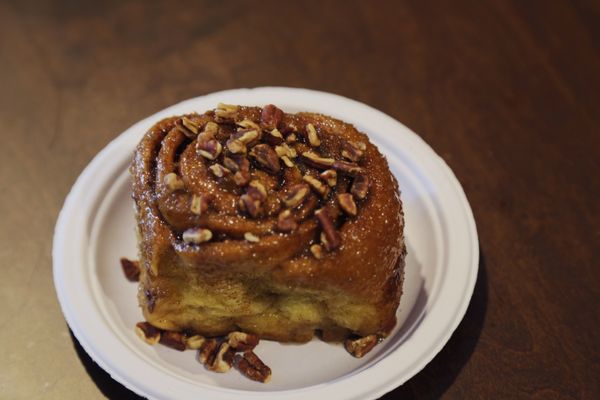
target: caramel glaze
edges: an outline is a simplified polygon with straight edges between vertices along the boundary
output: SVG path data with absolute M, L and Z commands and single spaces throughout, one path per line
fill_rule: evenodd
M 268 190 L 262 213 L 255 219 L 241 211 L 238 202 L 246 187 L 236 186 L 231 173 L 219 179 L 207 168 L 229 154 L 225 143 L 237 129 L 234 122 L 249 119 L 265 128 L 265 121 L 261 121 L 261 108 L 239 106 L 232 118 L 218 118 L 213 111 L 185 116 L 201 128 L 209 121 L 220 122 L 216 138 L 224 148 L 218 158 L 212 162 L 197 153 L 195 135 L 186 135 L 177 127 L 182 117 L 172 117 L 160 121 L 147 132 L 137 147 L 131 167 L 142 269 L 139 300 L 147 320 L 162 329 L 190 330 L 207 335 L 219 335 L 237 329 L 258 333 L 263 337 L 284 341 L 308 341 L 315 330 L 341 331 L 362 336 L 375 333 L 385 337 L 396 323 L 395 314 L 401 296 L 406 249 L 403 234 L 404 219 L 397 181 L 390 172 L 385 158 L 363 133 L 359 132 L 351 125 L 324 115 L 310 113 L 284 114 L 277 125 L 284 139 L 294 132 L 299 140 L 288 144 L 298 152 L 293 169 L 281 164 L 278 173 L 269 172 L 249 156 L 251 180 L 259 180 Z M 301 153 L 310 149 L 324 157 L 342 160 L 341 150 L 349 140 L 366 144 L 363 155 L 357 163 L 369 178 L 369 190 L 366 199 L 356 201 L 358 212 L 355 217 L 345 216 L 336 201 L 336 194 L 350 192 L 353 176 L 338 172 L 337 182 L 324 199 L 312 190 L 300 207 L 290 210 L 299 227 L 290 233 L 279 233 L 276 228 L 278 213 L 285 209 L 280 199 L 295 184 L 302 183 L 304 173 L 315 177 L 326 168 L 314 168 L 302 161 Z M 247 315 L 264 313 L 266 318 L 276 318 L 269 307 L 251 305 L 255 290 L 263 301 L 266 293 L 275 297 L 290 293 L 331 293 L 359 305 L 367 305 L 371 311 L 365 320 L 347 327 L 333 317 L 326 323 L 297 325 L 282 321 L 280 329 L 261 329 L 253 322 L 244 322 Z M 233 282 L 232 294 L 241 290 L 234 282 L 237 277 L 245 281 L 247 293 L 240 298 L 245 305 L 231 298 L 233 312 L 223 315 L 198 308 L 196 316 L 180 318 L 176 315 L 178 304 L 191 302 L 183 297 L 182 286 L 192 286 L 200 280 L 227 298 L 227 287 Z M 311 244 L 320 243 L 321 228 L 313 212 L 325 206 L 341 238 L 341 245 L 334 250 L 324 251 L 321 260 L 314 257 L 310 250 Z M 206 243 L 192 244 L 182 241 L 182 232 L 190 228 L 209 228 L 214 236 Z M 208 208 L 198 216 L 190 211 L 193 194 L 209 199 Z M 182 179 L 185 188 L 173 191 L 164 183 L 164 177 L 173 171 Z M 319 147 L 311 147 L 306 132 L 307 123 L 313 124 L 320 140 Z M 261 238 L 256 244 L 243 239 L 247 231 Z

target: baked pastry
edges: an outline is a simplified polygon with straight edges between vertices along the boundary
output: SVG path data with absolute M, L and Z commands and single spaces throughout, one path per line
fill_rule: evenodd
M 206 113 L 172 117 L 160 121 L 147 132 L 137 147 L 131 167 L 139 243 L 140 275 L 139 301 L 146 320 L 157 328 L 215 337 L 239 330 L 286 343 L 309 341 L 317 330 L 327 340 L 342 340 L 351 335 L 385 337 L 396 324 L 395 316 L 402 290 L 405 250 L 403 234 L 403 214 L 397 183 L 384 158 L 367 137 L 351 125 L 324 115 L 309 113 L 287 114 L 271 104 L 262 108 L 219 104 L 217 108 Z

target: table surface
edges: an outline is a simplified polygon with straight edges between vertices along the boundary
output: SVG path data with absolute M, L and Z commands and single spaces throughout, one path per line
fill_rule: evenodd
M 592 257 L 600 255 L 600 2 L 576 1 L 331 2 L 327 1 L 300 2 L 130 1 L 84 2 L 80 1 L 0 1 L 0 120 L 4 127 L 0 149 L 0 210 L 0 258 L 3 274 L 0 283 L 0 398 L 23 399 L 136 398 L 93 363 L 70 334 L 53 289 L 51 252 L 53 228 L 65 197 L 79 173 L 99 150 L 135 121 L 181 100 L 228 88 L 267 86 L 305 87 L 341 94 L 376 107 L 412 128 L 444 158 L 461 182 L 473 209 L 479 233 L 481 257 L 474 295 L 465 317 L 445 347 L 423 371 L 383 399 L 440 398 L 600 398 L 600 272 Z

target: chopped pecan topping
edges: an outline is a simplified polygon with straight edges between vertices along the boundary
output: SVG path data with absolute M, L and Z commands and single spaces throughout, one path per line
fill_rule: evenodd
M 351 194 L 347 193 L 337 194 L 337 200 L 340 207 L 345 213 L 351 216 L 356 216 L 357 214 L 357 207 Z
M 220 178 L 224 177 L 226 175 L 230 174 L 231 172 L 230 170 L 224 167 L 221 164 L 217 163 L 212 165 L 209 168 L 215 177 Z
M 349 175 L 353 176 L 358 174 L 363 173 L 363 169 L 355 163 L 351 163 L 343 161 L 336 161 L 332 164 L 332 168 L 339 172 Z
M 199 155 L 210 160 L 215 160 L 220 154 L 222 150 L 222 146 L 220 142 L 214 139 L 210 139 L 205 141 L 198 141 L 196 145 L 196 150 Z
M 275 145 L 279 144 L 283 142 L 283 136 L 280 131 L 276 128 L 275 128 L 268 132 L 268 133 L 265 137 L 265 141 L 271 145 Z
M 163 179 L 163 181 L 169 191 L 172 192 L 183 189 L 184 188 L 184 184 L 180 177 L 176 174 L 176 173 L 173 172 L 166 174 Z
M 181 120 L 181 125 L 177 126 L 179 130 L 187 136 L 191 138 L 195 137 L 198 134 L 199 130 L 199 126 L 193 121 L 187 117 L 183 116 Z M 182 127 L 186 129 L 181 129 Z
M 251 379 L 259 382 L 266 383 L 271 380 L 271 369 L 263 363 L 253 351 L 250 350 L 245 352 L 243 356 L 237 355 L 234 361 L 235 366 L 242 374 Z
M 161 331 L 147 322 L 138 322 L 135 327 L 135 331 L 138 337 L 148 344 L 153 345 L 159 342 L 161 338 Z
M 315 214 L 323 230 L 322 241 L 328 251 L 334 250 L 340 246 L 341 242 L 341 238 L 335 227 L 332 219 L 325 207 L 316 211 Z
M 302 204 L 310 192 L 310 188 L 305 184 L 297 184 L 292 186 L 284 197 L 283 201 L 287 208 L 294 208 Z
M 320 142 L 321 143 L 316 130 L 313 124 L 310 123 L 306 125 L 306 130 L 309 143 L 312 147 L 316 147 L 320 146 Z
M 237 351 L 243 351 L 250 350 L 257 346 L 259 342 L 259 337 L 254 334 L 245 333 L 245 332 L 234 331 L 228 334 L 227 341 L 231 348 Z
M 267 192 L 265 187 L 261 182 L 257 180 L 254 180 L 250 182 L 247 190 L 247 194 L 256 199 L 262 201 L 266 200 L 267 196 Z
M 295 149 L 291 147 L 288 146 L 288 144 L 284 143 L 283 144 L 276 146 L 275 149 L 276 154 L 280 157 L 282 157 L 286 156 L 290 158 L 295 158 L 297 157 L 297 153 Z
M 125 277 L 131 282 L 135 282 L 139 281 L 140 269 L 139 261 L 135 261 L 125 258 L 121 258 L 120 261 Z
M 253 121 L 249 119 L 245 119 L 236 123 L 236 126 L 237 125 L 243 128 L 249 129 L 253 129 L 257 131 L 260 131 L 261 129 L 259 125 Z
M 246 232 L 245 234 L 244 232 L 244 239 L 247 241 L 252 243 L 256 243 L 260 241 L 260 237 L 257 236 L 250 232 Z
M 186 341 L 186 345 L 187 349 L 190 349 L 195 350 L 200 349 L 206 340 L 206 338 L 200 335 L 194 335 L 189 337 L 188 337 Z
M 356 162 L 363 156 L 363 150 L 361 150 L 354 144 L 357 142 L 343 142 L 341 156 L 351 161 Z
M 327 183 L 330 187 L 334 187 L 337 183 L 337 173 L 334 169 L 330 169 L 325 171 L 324 171 L 320 174 L 320 178 L 326 181 Z
M 197 244 L 203 243 L 208 241 L 212 239 L 212 233 L 209 229 L 196 228 L 192 228 L 183 232 L 182 238 L 184 242 L 188 243 Z
M 231 120 L 235 119 L 237 115 L 238 107 L 237 105 L 232 105 L 221 103 L 220 102 L 215 110 L 215 116 L 220 120 Z
M 277 223 L 277 230 L 284 232 L 288 232 L 292 231 L 296 229 L 298 225 L 291 213 L 290 209 L 287 209 L 279 213 Z
M 355 340 L 347 339 L 344 343 L 346 350 L 356 358 L 360 358 L 372 350 L 374 346 L 378 343 L 378 339 L 377 335 L 372 334 Z
M 320 180 L 309 175 L 303 175 L 303 180 L 309 184 L 313 190 L 323 197 L 326 197 L 329 192 L 329 188 L 323 183 Z
M 351 193 L 359 199 L 364 199 L 367 195 L 369 188 L 369 177 L 363 174 L 360 174 L 355 177 L 352 184 L 351 189 Z
M 297 135 L 293 133 L 290 133 L 286 138 L 286 142 L 289 143 L 293 143 L 297 141 Z
M 214 357 L 211 362 L 206 364 L 206 367 L 210 370 L 215 372 L 222 373 L 226 372 L 230 370 L 232 365 L 235 352 L 230 347 L 227 342 L 222 342 L 219 347 Z
M 265 106 L 262 110 L 261 117 L 261 124 L 269 130 L 276 128 L 278 128 L 282 120 L 283 116 L 283 111 L 275 106 L 271 104 Z
M 322 259 L 324 254 L 323 255 L 323 250 L 321 245 L 317 244 L 314 244 L 310 246 L 310 250 L 313 255 L 316 259 Z
M 250 179 L 250 174 L 249 172 L 244 170 L 240 170 L 235 173 L 233 178 L 236 185 L 241 186 L 245 186 L 248 182 Z
M 204 340 L 199 349 L 198 354 L 198 361 L 203 364 L 208 365 L 213 364 L 217 352 L 219 347 L 219 343 L 216 339 L 212 338 Z
M 293 168 L 295 165 L 293 161 L 288 158 L 288 156 L 282 156 L 281 159 L 288 168 Z
M 238 139 L 237 139 L 231 138 L 233 139 L 229 139 L 226 143 L 226 146 L 229 151 L 234 154 L 245 154 L 247 150 L 246 146 L 243 142 Z
M 306 163 L 314 167 L 319 168 L 328 168 L 335 164 L 335 160 L 332 158 L 326 158 L 322 157 L 315 153 L 311 151 L 302 152 L 302 156 Z
M 262 212 L 261 201 L 255 198 L 248 194 L 243 194 L 245 195 L 240 196 L 239 203 L 239 208 L 244 211 L 249 215 L 254 218 L 259 217 Z
M 224 157 L 223 159 L 223 163 L 225 167 L 229 169 L 231 171 L 236 172 L 239 170 L 239 166 L 238 165 L 232 158 L 228 157 Z
M 209 202 L 207 196 L 203 195 L 193 195 L 191 200 L 190 209 L 190 210 L 193 214 L 200 215 L 208 209 Z
M 250 130 L 245 130 L 239 131 L 235 134 L 235 138 L 241 142 L 245 145 L 247 145 L 256 140 L 259 139 L 259 132 L 261 131 L 254 129 Z
M 208 138 L 212 138 L 217 134 L 219 129 L 219 125 L 215 122 L 209 121 L 204 126 L 203 130 L 200 135 L 198 139 Z
M 265 144 L 258 144 L 251 149 L 250 155 L 263 167 L 270 173 L 275 174 L 279 172 L 280 168 L 279 158 L 273 149 L 269 145 Z
M 185 337 L 182 333 L 174 331 L 164 331 L 160 338 L 160 343 L 164 345 L 179 351 L 183 351 L 187 348 Z

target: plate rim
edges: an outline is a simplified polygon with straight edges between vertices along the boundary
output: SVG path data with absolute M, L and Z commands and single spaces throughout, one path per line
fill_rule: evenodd
M 432 157 L 425 161 L 435 163 L 434 167 L 444 176 L 446 183 L 457 197 L 458 204 L 462 205 L 462 215 L 469 238 L 470 250 L 470 262 L 465 290 L 460 303 L 453 308 L 454 317 L 441 339 L 437 341 L 426 351 L 421 351 L 427 355 L 416 361 L 402 379 L 391 378 L 364 394 L 371 398 L 376 398 L 401 385 L 424 368 L 446 344 L 464 316 L 472 296 L 478 272 L 479 246 L 477 231 L 473 214 L 465 193 L 458 180 L 450 168 L 444 161 L 420 136 L 392 117 L 366 104 L 336 94 L 301 88 L 273 87 L 264 87 L 233 89 L 215 92 L 185 100 L 163 109 L 137 122 L 117 136 L 98 153 L 94 157 L 78 177 L 67 196 L 59 214 L 55 228 L 52 253 L 54 285 L 63 314 L 75 336 L 89 355 L 114 379 L 136 393 L 152 398 L 156 397 L 152 392 L 132 383 L 111 366 L 107 365 L 102 357 L 96 353 L 78 325 L 67 302 L 67 297 L 61 285 L 61 262 L 64 255 L 61 250 L 68 232 L 66 224 L 77 194 L 96 166 L 100 165 L 110 154 L 112 149 L 120 145 L 127 135 L 151 121 L 155 121 L 172 109 L 184 106 L 209 97 L 228 97 L 250 92 L 258 93 L 262 91 L 323 97 L 338 101 L 350 106 L 362 108 L 403 128 L 403 132 L 415 145 Z M 276 396 L 284 396 L 291 399 L 295 395 L 305 395 L 310 392 L 324 388 L 329 382 L 295 389 L 261 392 L 226 388 L 214 393 L 209 388 L 207 394 L 230 397 L 235 394 L 238 399 L 242 395 L 246 398 Z M 381 359 L 377 364 L 390 364 L 394 350 Z M 343 381 L 348 377 L 357 375 L 349 374 L 330 382 Z M 369 373 L 368 369 L 358 372 L 366 377 Z

